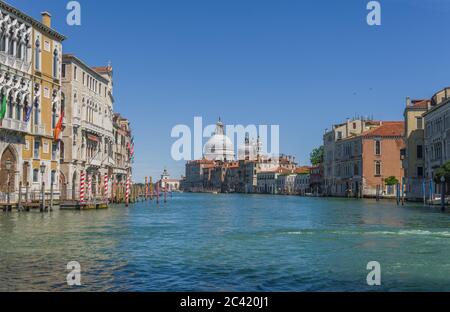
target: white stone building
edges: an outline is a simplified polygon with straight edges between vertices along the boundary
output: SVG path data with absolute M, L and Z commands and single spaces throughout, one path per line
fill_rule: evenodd
M 65 128 L 63 134 L 63 143 L 61 162 L 61 169 L 66 186 L 62 193 L 69 199 L 78 199 L 80 188 L 80 176 L 82 172 L 86 175 L 86 181 L 92 180 L 92 193 L 87 192 L 87 198 L 104 197 L 104 177 L 106 173 L 110 178 L 113 173 L 112 169 L 114 165 L 113 154 L 114 139 L 112 122 L 113 118 L 112 71 L 111 67 L 92 68 L 74 55 L 64 55 L 62 69 L 63 92 L 62 97 L 66 109 Z

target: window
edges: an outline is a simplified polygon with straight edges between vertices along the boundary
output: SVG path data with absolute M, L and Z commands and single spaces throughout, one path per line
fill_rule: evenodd
M 40 142 L 39 140 L 35 140 L 34 145 L 34 159 L 40 159 L 39 155 L 40 147 Z
M 375 155 L 379 156 L 380 154 L 381 156 L 381 141 L 377 140 L 375 142 Z
M 417 159 L 423 159 L 423 146 L 421 145 L 417 145 Z
M 58 51 L 55 47 L 53 55 L 53 76 L 54 78 L 58 78 L 59 59 L 58 58 Z
M 422 117 L 418 117 L 416 121 L 417 121 L 417 129 L 423 129 L 423 119 Z
M 77 66 L 74 66 L 74 75 L 73 73 L 74 77 L 74 80 L 77 80 L 77 70 L 78 70 Z
M 355 122 L 353 124 L 353 129 L 356 130 L 357 126 Z
M 65 78 L 66 76 L 66 64 L 62 64 L 62 77 Z
M 51 184 L 54 184 L 56 181 L 56 171 L 52 170 L 54 171 L 51 171 Z
M 40 69 L 41 50 L 40 47 L 40 39 L 38 38 L 35 43 L 35 69 L 39 71 Z
M 337 139 L 340 140 L 342 139 L 342 133 L 343 132 L 339 131 L 337 133 Z
M 82 84 L 85 85 L 86 81 L 86 75 L 83 71 L 82 76 Z
M 417 167 L 417 175 L 420 179 L 421 178 L 425 175 L 423 174 L 424 172 L 423 167 Z
M 381 176 L 381 163 L 380 161 L 376 161 L 375 164 L 375 176 Z
M 34 169 L 33 172 L 33 183 L 38 183 L 39 181 L 39 169 Z
M 57 143 L 53 143 L 52 146 L 52 160 L 54 161 L 58 160 L 57 159 L 58 144 Z
M 56 103 L 54 103 L 52 109 L 52 129 L 55 129 L 56 127 L 56 122 L 57 124 L 56 118 L 57 120 L 56 111 Z

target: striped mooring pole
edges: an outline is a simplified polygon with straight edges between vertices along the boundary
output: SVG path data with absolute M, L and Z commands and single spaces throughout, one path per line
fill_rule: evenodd
M 104 196 L 107 201 L 109 198 L 109 178 L 107 173 L 105 173 L 104 178 Z
M 130 206 L 129 205 L 129 201 L 130 189 L 130 176 L 127 177 L 126 186 L 126 199 L 125 197 L 126 201 L 126 207 Z
M 92 192 L 92 177 L 90 174 L 88 177 L 88 199 L 91 200 Z
M 84 171 L 82 171 L 80 177 L 80 202 L 84 202 L 85 200 L 85 175 Z

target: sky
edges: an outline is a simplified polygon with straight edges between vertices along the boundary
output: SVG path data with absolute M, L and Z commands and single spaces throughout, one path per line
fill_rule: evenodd
M 177 140 L 171 137 L 171 129 L 180 123 L 193 127 L 194 117 L 202 117 L 204 124 L 214 124 L 220 116 L 225 124 L 280 125 L 280 152 L 296 156 L 299 164 L 308 164 L 311 150 L 321 145 L 324 132 L 334 124 L 356 116 L 369 116 L 379 120 L 402 120 L 407 95 L 414 99 L 429 98 L 440 89 L 450 85 L 449 30 L 450 0 L 381 0 L 381 26 L 369 26 L 366 21 L 368 0 L 157 0 L 81 0 L 81 26 L 69 26 L 66 22 L 66 0 L 10 0 L 6 1 L 37 19 L 45 9 L 53 15 L 52 27 L 68 37 L 63 46 L 64 53 L 73 53 L 92 66 L 103 66 L 110 61 L 114 69 L 115 110 L 131 120 L 136 146 L 134 181 L 143 181 L 145 176 L 159 177 L 165 166 L 175 179 L 184 173 L 184 161 L 175 162 L 171 156 L 171 146 Z

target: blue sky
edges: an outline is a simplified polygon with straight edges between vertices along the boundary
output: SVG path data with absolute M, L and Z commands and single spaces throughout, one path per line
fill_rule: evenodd
M 357 115 L 372 116 L 377 119 L 401 120 L 406 97 L 428 98 L 439 89 L 450 84 L 449 31 L 450 2 L 445 0 L 382 0 L 382 26 L 370 28 L 366 22 L 366 0 L 325 1 L 321 0 L 189 0 L 129 1 L 82 0 L 82 25 L 78 27 L 66 25 L 66 0 L 9 0 L 8 2 L 36 18 L 40 18 L 40 11 L 47 10 L 53 14 L 53 27 L 68 37 L 63 47 L 66 53 L 74 53 L 91 65 L 99 66 L 111 61 L 115 72 L 115 109 L 131 120 L 136 142 L 135 180 L 142 180 L 144 176 L 159 176 L 166 165 L 174 177 L 184 173 L 184 163 L 171 160 L 170 150 L 174 140 L 170 136 L 172 127 L 178 124 L 193 125 L 193 116 L 202 116 L 206 123 L 214 123 L 220 115 L 227 124 L 280 124 L 280 152 L 295 155 L 302 165 L 308 162 L 310 150 L 321 144 L 323 132 L 333 124 Z

